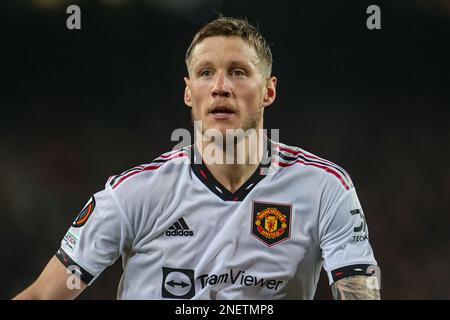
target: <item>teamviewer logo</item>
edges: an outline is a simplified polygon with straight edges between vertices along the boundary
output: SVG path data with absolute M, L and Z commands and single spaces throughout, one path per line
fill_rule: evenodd
M 195 293 L 194 274 L 194 270 L 186 269 L 179 269 L 163 267 L 162 269 L 163 273 L 162 286 L 162 298 L 183 299 L 189 299 L 193 297 Z

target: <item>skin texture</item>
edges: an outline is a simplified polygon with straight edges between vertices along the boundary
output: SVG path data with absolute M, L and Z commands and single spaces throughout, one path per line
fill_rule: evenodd
M 217 36 L 204 39 L 194 48 L 189 67 L 189 77 L 185 77 L 185 86 L 184 103 L 191 108 L 192 117 L 194 121 L 202 121 L 202 131 L 197 134 L 200 138 L 209 129 L 219 130 L 224 137 L 227 129 L 262 129 L 264 109 L 275 101 L 276 93 L 276 86 L 277 80 L 274 76 L 267 79 L 264 75 L 263 67 L 257 55 L 256 50 L 239 37 L 234 36 L 228 37 Z M 206 160 L 205 164 L 218 181 L 231 192 L 237 190 L 254 172 L 260 163 L 228 164 L 210 164 Z M 224 106 L 233 112 L 224 119 L 217 119 L 211 112 L 217 106 Z M 196 140 L 197 147 L 204 150 L 209 144 Z M 249 154 L 257 154 L 257 150 L 251 150 L 245 146 L 246 154 L 245 158 L 249 159 Z M 225 160 L 225 149 L 222 144 L 217 150 Z M 244 140 L 237 142 L 236 148 L 240 148 L 248 142 Z
M 368 285 L 368 276 L 353 276 L 336 281 L 332 286 L 332 293 L 335 300 L 380 300 L 380 290 Z
M 81 281 L 82 280 L 76 282 L 80 285 L 79 289 L 69 289 L 68 282 L 73 283 L 69 277 L 74 277 L 62 263 L 55 257 L 53 257 L 46 266 L 41 274 L 35 282 L 14 298 L 14 300 L 65 300 L 74 299 L 88 286 Z
M 202 120 L 204 129 L 215 128 L 220 130 L 241 128 L 245 130 L 251 128 L 262 128 L 263 122 L 263 112 L 265 107 L 273 103 L 276 95 L 276 78 L 272 77 L 268 79 L 264 77 L 260 62 L 255 50 L 239 37 L 226 37 L 218 36 L 205 39 L 194 48 L 189 69 L 189 78 L 185 78 L 186 85 L 184 98 L 186 105 L 192 108 L 192 116 L 194 120 Z M 209 112 L 214 105 L 224 105 L 236 112 L 231 119 L 224 121 L 215 121 Z

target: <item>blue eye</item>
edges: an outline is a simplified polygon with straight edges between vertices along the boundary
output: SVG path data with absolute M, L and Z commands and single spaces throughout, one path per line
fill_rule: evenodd
M 230 74 L 233 76 L 241 76 L 245 75 L 245 72 L 239 69 L 236 69 L 232 70 Z
M 209 70 L 204 70 L 200 72 L 200 76 L 205 77 L 210 77 L 212 74 L 213 73 Z

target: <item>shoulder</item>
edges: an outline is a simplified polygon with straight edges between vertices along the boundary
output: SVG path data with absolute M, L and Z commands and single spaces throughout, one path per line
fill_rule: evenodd
M 159 177 L 161 172 L 167 173 L 169 172 L 175 176 L 181 171 L 184 166 L 180 165 L 190 163 L 190 150 L 192 146 L 189 146 L 184 148 L 164 153 L 160 155 L 149 163 L 136 166 L 117 175 L 110 176 L 107 181 L 105 187 L 116 191 L 120 189 L 125 189 L 134 187 L 138 188 L 144 184 L 151 183 Z M 164 175 L 166 180 L 168 175 Z
M 149 163 L 140 165 L 127 170 L 117 175 L 109 177 L 105 186 L 104 192 L 107 196 L 124 215 L 129 222 L 133 230 L 138 230 L 142 215 L 149 208 L 156 208 L 159 200 L 169 195 L 175 184 L 185 180 L 179 178 L 190 168 L 190 147 L 186 147 L 181 149 L 162 154 Z
M 349 190 L 353 188 L 353 184 L 349 174 L 339 165 L 305 150 L 299 147 L 286 145 L 281 143 L 274 143 L 274 153 L 273 162 L 279 169 L 289 168 L 289 172 L 293 174 L 303 174 L 308 176 L 314 180 L 329 187 L 345 190 Z

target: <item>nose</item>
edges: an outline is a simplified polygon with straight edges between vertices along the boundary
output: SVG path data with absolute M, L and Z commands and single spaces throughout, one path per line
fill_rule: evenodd
M 214 81 L 212 89 L 212 95 L 214 98 L 218 97 L 222 97 L 229 98 L 231 95 L 230 86 L 229 88 L 225 74 L 222 72 L 218 72 L 218 73 Z

